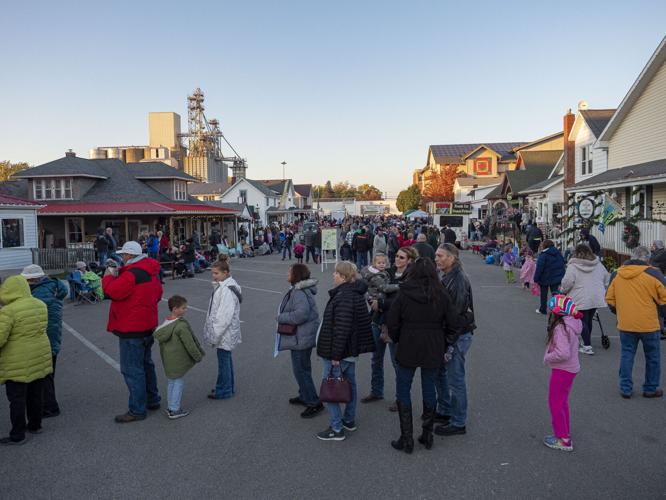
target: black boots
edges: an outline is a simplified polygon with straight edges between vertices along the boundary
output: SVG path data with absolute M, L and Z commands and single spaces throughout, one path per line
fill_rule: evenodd
M 401 433 L 400 438 L 396 441 L 392 441 L 391 444 L 394 449 L 404 451 L 410 455 L 413 451 L 414 445 L 413 434 L 412 411 L 411 406 L 405 405 L 399 402 L 397 402 Z
M 424 402 L 423 409 L 422 435 L 418 439 L 419 443 L 423 444 L 426 449 L 431 449 L 433 445 L 434 438 L 433 437 L 433 430 L 435 415 L 435 408 L 429 407 Z

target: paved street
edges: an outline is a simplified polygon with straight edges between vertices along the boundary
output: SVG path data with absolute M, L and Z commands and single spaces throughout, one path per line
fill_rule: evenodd
M 537 298 L 505 283 L 501 268 L 484 265 L 479 257 L 466 254 L 463 261 L 474 287 L 478 329 L 467 361 L 470 407 L 467 435 L 437 439 L 431 452 L 417 444 L 413 455 L 395 452 L 388 443 L 399 434 L 397 414 L 388 413 L 389 400 L 358 407 L 358 430 L 342 442 L 321 442 L 314 435 L 328 426 L 327 413 L 307 421 L 298 417 L 301 409 L 288 405 L 287 399 L 298 394 L 287 352 L 272 358 L 275 311 L 286 284 L 287 264 L 276 256 L 232 261 L 232 273 L 243 288 L 244 301 L 241 307 L 243 342 L 234 353 L 237 393 L 232 400 L 212 401 L 205 398 L 216 378 L 217 368 L 213 350 L 187 375 L 182 405 L 193 412 L 189 417 L 170 422 L 162 411 L 152 413 L 145 421 L 124 425 L 114 424 L 113 416 L 126 410 L 127 389 L 115 365 L 118 359 L 117 339 L 105 331 L 108 305 L 66 306 L 63 342 L 56 380 L 62 416 L 44 421 L 45 432 L 21 447 L 2 448 L 2 498 L 308 498 L 564 498 L 657 498 L 665 495 L 664 463 L 666 401 L 639 398 L 644 363 L 642 354 L 637 355 L 634 398 L 621 400 L 617 387 L 619 344 L 613 316 L 604 310 L 601 318 L 613 344 L 607 352 L 601 348 L 597 325 L 594 334 L 595 357 L 581 357 L 582 370 L 575 383 L 571 399 L 574 454 L 545 449 L 540 440 L 550 429 L 547 401 L 547 373 L 542 363 L 546 320 L 534 312 Z M 164 296 L 180 293 L 190 300 L 189 321 L 200 334 L 211 286 L 205 273 L 192 280 L 167 281 Z M 370 355 L 363 355 L 357 369 L 360 397 L 369 393 Z M 332 280 L 332 267 L 323 274 L 313 267 L 314 275 L 321 280 L 318 301 L 322 312 Z M 157 347 L 153 349 L 164 406 L 166 384 Z M 8 406 L 4 396 L 0 401 L 0 423 L 4 433 L 9 429 Z M 388 395 L 394 390 L 394 375 L 386 358 Z M 413 388 L 416 418 L 420 413 L 420 383 Z M 318 385 L 321 363 L 314 359 Z M 163 318 L 167 310 L 163 301 L 159 311 Z

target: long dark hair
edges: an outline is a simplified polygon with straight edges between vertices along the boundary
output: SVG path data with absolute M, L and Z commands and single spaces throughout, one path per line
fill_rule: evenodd
M 432 297 L 433 303 L 439 305 L 446 293 L 437 273 L 434 263 L 428 258 L 417 258 L 414 262 L 409 265 L 405 273 L 404 280 L 417 284 L 421 287 L 428 297 Z
M 568 328 L 564 320 L 564 316 L 559 315 L 551 313 L 547 329 L 546 344 L 551 346 L 553 339 L 555 330 L 557 326 L 562 325 L 568 332 Z

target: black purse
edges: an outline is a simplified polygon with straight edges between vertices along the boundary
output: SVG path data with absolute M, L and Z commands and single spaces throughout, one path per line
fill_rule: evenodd
M 297 331 L 297 325 L 282 323 L 278 323 L 277 333 L 281 335 L 292 336 L 296 335 Z M 288 302 L 292 292 L 291 289 L 285 298 L 281 310 L 281 313 L 284 308 L 284 305 Z

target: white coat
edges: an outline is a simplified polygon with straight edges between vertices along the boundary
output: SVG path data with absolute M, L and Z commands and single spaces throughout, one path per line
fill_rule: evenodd
M 611 277 L 599 259 L 590 260 L 575 258 L 571 258 L 567 265 L 566 272 L 560 286 L 561 291 L 572 298 L 579 311 L 606 307 L 605 293 Z
M 240 315 L 241 288 L 233 278 L 229 277 L 222 282 L 212 284 L 215 288 L 210 300 L 208 312 L 204 326 L 204 342 L 216 348 L 232 351 L 241 342 Z M 231 287 L 235 288 L 236 292 L 232 291 Z

